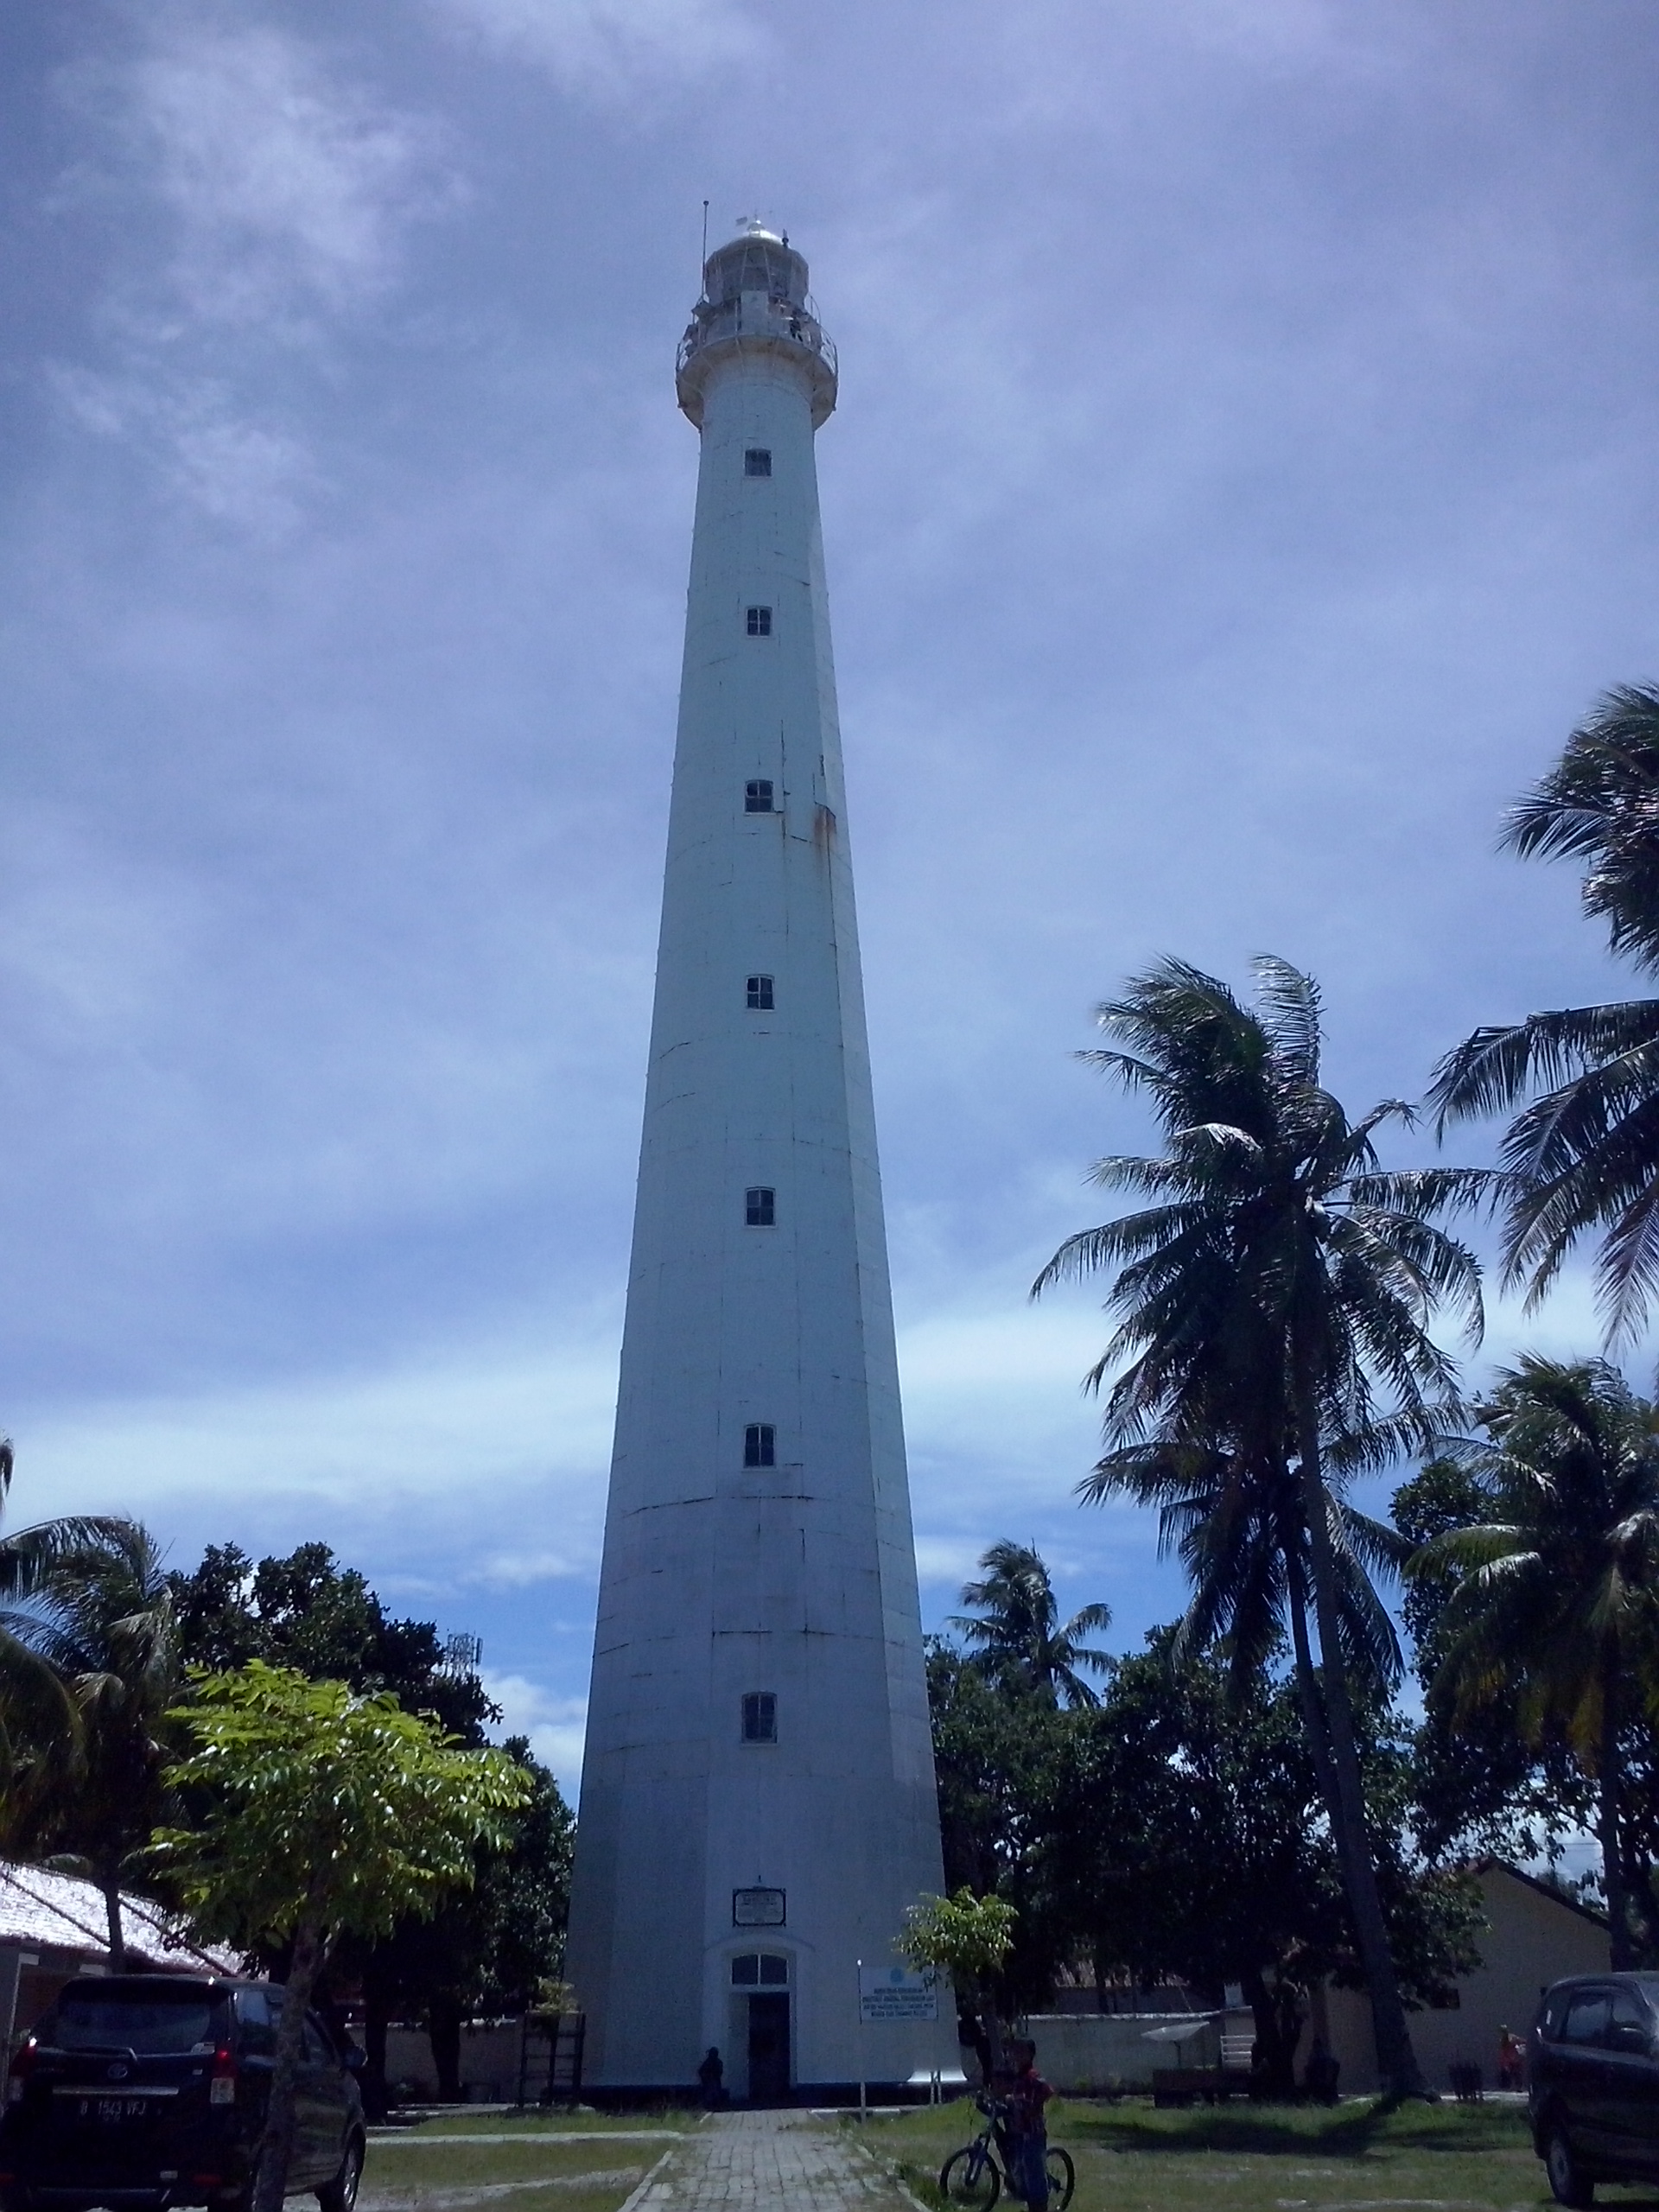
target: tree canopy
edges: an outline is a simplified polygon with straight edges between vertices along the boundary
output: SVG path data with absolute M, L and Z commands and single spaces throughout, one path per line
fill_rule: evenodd
M 1659 1636 L 1659 1414 L 1605 1361 L 1562 1362 L 1529 1355 L 1504 1372 L 1478 1412 L 1488 1438 L 1453 1447 L 1483 1472 L 1491 1516 L 1431 1538 L 1412 1565 L 1429 1576 L 1449 1566 L 1461 1571 L 1439 1621 L 1442 1653 L 1437 1682 L 1459 1715 L 1501 1705 L 1521 1740 L 1535 1747 L 1548 1738 L 1562 1743 L 1598 1783 L 1601 1844 L 1615 1967 L 1638 1963 L 1624 1837 L 1623 1728 L 1644 1680 L 1653 1681 Z
M 1456 1365 L 1431 1332 L 1441 1311 L 1478 1334 L 1482 1307 L 1476 1257 L 1434 1218 L 1474 1202 L 1489 1185 L 1478 1170 L 1383 1171 L 1374 1142 L 1378 1129 L 1412 1119 L 1405 1104 L 1389 1099 L 1354 1122 L 1321 1081 L 1321 1006 L 1316 984 L 1283 960 L 1255 961 L 1256 1002 L 1246 1007 L 1223 982 L 1179 960 L 1163 959 L 1097 1011 L 1109 1046 L 1084 1057 L 1149 1105 L 1166 1142 L 1159 1157 L 1114 1155 L 1096 1163 L 1094 1182 L 1154 1202 L 1065 1240 L 1033 1289 L 1108 1269 L 1116 1329 L 1088 1382 L 1105 1392 L 1104 1455 L 1082 1489 L 1096 1499 L 1121 1491 L 1160 1505 L 1195 1580 L 1193 1636 L 1227 1635 L 1248 1675 L 1286 1620 L 1301 1683 L 1304 1715 L 1357 1926 L 1384 2078 L 1402 2092 L 1421 2087 L 1393 1964 L 1364 1807 L 1353 1698 L 1399 1675 L 1398 1646 L 1366 1572 L 1398 1556 L 1391 1536 L 1342 1506 L 1341 1478 L 1430 1438 L 1458 1406 Z M 1317 1675 L 1307 1629 L 1310 1611 L 1318 1630 Z
M 262 1942 L 288 1945 L 289 1961 L 264 2144 L 256 2183 L 255 2212 L 280 2212 L 291 2144 L 302 2015 L 332 1945 L 343 1935 L 384 1937 L 404 1917 L 429 1916 L 447 1891 L 472 1885 L 479 1845 L 505 1846 L 531 1789 L 524 1770 L 503 1751 L 456 1748 L 433 1721 L 404 1711 L 388 1692 L 369 1695 L 256 1660 L 234 1671 L 192 1674 L 193 1697 L 172 1713 L 194 1746 L 168 1770 L 168 1782 L 199 1808 L 195 1825 L 158 1831 L 155 1850 L 201 1926 L 247 1948 Z
M 972 1649 L 976 1662 L 989 1675 L 1019 1682 L 1047 1698 L 1077 1704 L 1093 1704 L 1096 1693 L 1083 1679 L 1080 1669 L 1100 1675 L 1109 1671 L 1109 1656 L 1083 1640 L 1110 1626 L 1110 1608 L 1098 1602 L 1084 1606 L 1062 1624 L 1047 1568 L 1035 1548 L 1004 1539 L 990 1546 L 979 1560 L 984 1579 L 964 1586 L 961 1599 L 975 1614 L 955 1616 L 952 1624 Z
M 111 1967 L 125 1962 L 121 1889 L 143 1880 L 151 1831 L 164 1812 L 167 1715 L 180 1681 L 176 1624 L 157 1545 L 139 1523 L 113 1520 L 70 1524 L 73 1535 L 41 1529 L 27 1575 L 17 1576 L 17 1598 L 0 1611 L 0 1708 L 10 1751 L 6 1789 L 0 1807 L 0 1839 L 12 1853 L 36 1859 L 46 1857 L 95 1881 L 105 1899 Z
M 1429 1093 L 1442 1126 L 1519 1107 L 1503 1139 L 1505 1281 L 1527 1286 L 1528 1310 L 1536 1306 L 1576 1245 L 1601 1230 L 1595 1278 L 1609 1344 L 1634 1341 L 1659 1284 L 1659 999 L 1648 998 L 1544 1012 L 1478 1028 L 1440 1060 Z M 1560 761 L 1507 817 L 1502 842 L 1521 855 L 1563 856 L 1586 862 L 1582 901 L 1587 914 L 1607 920 L 1612 947 L 1649 974 L 1659 967 L 1659 687 L 1635 685 L 1613 689 L 1571 735 Z

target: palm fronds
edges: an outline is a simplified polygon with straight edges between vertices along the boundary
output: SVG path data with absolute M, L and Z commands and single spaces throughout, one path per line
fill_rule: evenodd
M 1062 1624 L 1046 1565 L 1033 1548 L 1006 1539 L 990 1546 L 979 1560 L 985 1579 L 964 1586 L 961 1600 L 976 1613 L 952 1617 L 951 1624 L 972 1648 L 973 1662 L 994 1676 L 1053 1700 L 1062 1696 L 1071 1705 L 1094 1705 L 1096 1695 L 1078 1670 L 1104 1674 L 1113 1663 L 1106 1653 L 1083 1642 L 1087 1636 L 1104 1631 L 1110 1624 L 1110 1609 L 1100 1602 L 1084 1606 Z
M 1505 1281 L 1527 1284 L 1529 1306 L 1545 1295 L 1573 1249 L 1600 1231 L 1595 1286 L 1609 1345 L 1633 1339 L 1659 1290 L 1659 999 L 1535 1013 L 1522 1020 L 1478 1028 L 1440 1060 L 1428 1095 L 1441 1131 L 1453 1121 L 1513 1111 L 1502 1146 Z M 1557 766 L 1506 817 L 1503 842 L 1522 856 L 1568 857 L 1585 861 L 1584 911 L 1608 922 L 1611 947 L 1649 971 L 1659 966 L 1659 687 L 1628 685 L 1609 692 L 1570 740 Z

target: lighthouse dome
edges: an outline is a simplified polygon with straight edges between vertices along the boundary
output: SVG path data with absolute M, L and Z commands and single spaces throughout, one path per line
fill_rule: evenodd
M 704 286 L 680 346 L 676 366 L 679 403 L 691 422 L 701 429 L 707 378 L 718 367 L 759 351 L 793 362 L 811 384 L 813 427 L 820 426 L 835 407 L 836 387 L 836 349 L 823 333 L 808 289 L 808 267 L 804 257 L 790 246 L 786 234 L 774 233 L 757 219 L 747 220 L 737 236 L 707 257 L 703 269 Z
M 746 221 L 736 237 L 710 254 L 704 264 L 704 299 L 715 308 L 734 301 L 746 293 L 760 293 L 777 302 L 800 306 L 807 297 L 808 270 L 804 258 L 789 246 L 786 237 L 773 232 L 756 219 Z

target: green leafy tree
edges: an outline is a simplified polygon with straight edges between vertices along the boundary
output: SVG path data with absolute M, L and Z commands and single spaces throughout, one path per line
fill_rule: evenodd
M 207 1931 L 241 1945 L 283 1944 L 290 1957 L 252 2212 L 281 2212 L 290 2157 L 303 2018 L 332 1946 L 345 1934 L 383 1937 L 403 1918 L 432 1912 L 448 1890 L 472 1883 L 479 1843 L 505 1844 L 531 1790 L 524 1770 L 502 1751 L 456 1749 L 432 1721 L 403 1711 L 391 1694 L 358 1695 L 342 1682 L 311 1681 L 296 1669 L 274 1669 L 255 1659 L 237 1671 L 194 1676 L 194 1698 L 172 1715 L 189 1732 L 194 1749 L 169 1770 L 168 1783 L 203 1805 L 199 1827 L 159 1831 L 154 1849 L 192 1911 Z
M 1491 1518 L 1433 1538 L 1411 1564 L 1419 1577 L 1460 1570 L 1440 1619 L 1444 1647 L 1440 1684 L 1459 1713 L 1497 1707 L 1511 1715 L 1523 1740 L 1535 1745 L 1551 1736 L 1567 1745 L 1597 1788 L 1603 1873 L 1615 1968 L 1637 1964 L 1626 1833 L 1624 1736 L 1632 1703 L 1654 1680 L 1659 1568 L 1659 1416 L 1605 1361 L 1563 1362 L 1528 1356 L 1505 1372 L 1478 1412 L 1489 1441 L 1459 1447 L 1481 1471 L 1494 1501 Z
M 13 1751 L 0 1824 L 6 1849 L 83 1874 L 96 1883 L 105 1902 L 111 1967 L 118 1970 L 126 1960 L 120 1891 L 143 1878 L 149 1836 L 165 1807 L 166 1716 L 180 1687 L 177 1642 L 169 1590 L 154 1540 L 137 1522 L 111 1521 L 82 1524 L 73 1542 L 48 1537 L 37 1548 L 20 1599 L 0 1609 L 0 1706 Z M 56 1686 L 50 1699 L 40 1692 L 43 1675 Z
M 273 1667 L 294 1667 L 313 1679 L 342 1681 L 360 1693 L 390 1692 L 406 1711 L 429 1713 L 462 1745 L 480 1745 L 499 1713 L 473 1669 L 451 1665 L 434 1623 L 391 1617 L 361 1572 L 340 1565 L 329 1546 L 312 1541 L 257 1563 L 236 1545 L 209 1547 L 194 1571 L 171 1577 L 183 1656 L 191 1664 L 221 1672 L 257 1658 Z M 515 1928 L 533 1929 L 540 1968 L 531 1982 L 558 1969 L 569 1879 L 569 1844 L 528 1815 L 513 1847 L 503 1853 L 481 1846 L 474 1888 L 452 1893 L 432 1916 L 412 1919 L 375 1943 L 352 1939 L 338 1948 L 331 1971 L 335 1980 L 361 1984 L 367 2060 L 362 2085 L 366 2106 L 378 2117 L 390 2100 L 385 2066 L 389 2028 L 393 2017 L 426 2020 L 442 2089 L 457 2094 L 461 2024 L 476 2004 L 495 2005 L 491 1992 L 517 1978 L 513 1961 L 523 1947 Z M 517 1887 L 526 1916 L 521 1923 L 489 1905 L 505 1884 Z M 538 1769 L 537 1796 L 556 1785 Z M 550 1912 L 560 1916 L 556 1933 L 545 1926 Z M 559 1800 L 559 1815 L 568 1827 L 570 1815 Z
M 470 1889 L 451 1891 L 429 1918 L 406 1918 L 382 1942 L 342 1947 L 342 1967 L 361 1975 L 367 2055 L 365 2094 L 385 2082 L 386 2024 L 397 2014 L 425 2013 L 442 2101 L 460 2101 L 461 2031 L 466 2020 L 479 2014 L 519 2014 L 535 2005 L 543 1985 L 557 1978 L 563 1967 L 575 1823 L 552 1774 L 532 1758 L 527 1738 L 509 1737 L 502 1750 L 524 1771 L 530 1796 L 512 1818 L 507 1843 L 481 1842 L 474 1849 L 474 1878 Z
M 1474 1258 L 1433 1217 L 1484 1192 L 1487 1180 L 1473 1170 L 1382 1171 L 1373 1141 L 1380 1127 L 1411 1119 L 1402 1103 L 1386 1101 L 1354 1124 L 1319 1079 L 1321 1028 L 1317 986 L 1283 961 L 1256 962 L 1257 1003 L 1247 1009 L 1222 982 L 1179 961 L 1164 960 L 1098 1011 L 1111 1046 L 1084 1057 L 1149 1103 L 1166 1135 L 1160 1158 L 1109 1157 L 1092 1171 L 1101 1187 L 1143 1194 L 1151 1205 L 1067 1239 L 1038 1279 L 1033 1295 L 1062 1280 L 1114 1270 L 1108 1306 L 1119 1324 L 1090 1381 L 1106 1384 L 1105 1455 L 1083 1488 L 1087 1497 L 1168 1495 L 1179 1515 L 1195 1481 L 1216 1501 L 1187 1527 L 1189 1566 L 1215 1547 L 1255 1547 L 1258 1601 L 1288 1611 L 1307 1718 L 1370 1994 L 1380 2070 L 1396 2094 L 1421 2091 L 1389 1942 L 1365 1815 L 1351 1675 L 1357 1569 L 1368 1566 L 1357 1522 L 1333 1511 L 1346 1471 L 1429 1439 L 1456 1406 L 1456 1368 L 1428 1332 L 1442 1306 L 1479 1328 L 1478 1270 Z M 1292 1593 L 1313 1612 L 1320 1654 L 1316 1671 Z
M 500 1719 L 474 1670 L 450 1666 L 434 1624 L 391 1617 L 360 1571 L 341 1567 L 328 1545 L 310 1541 L 285 1556 L 267 1556 L 257 1564 L 235 1545 L 209 1547 L 194 1571 L 169 1577 L 181 1651 L 186 1662 L 215 1671 L 232 1670 L 257 1657 L 272 1667 L 294 1667 L 311 1678 L 344 1681 L 359 1691 L 390 1690 L 407 1710 L 433 1712 L 448 1732 L 472 1745 L 484 1743 L 486 1725 Z
M 1055 1794 L 1051 1768 L 1065 1758 L 1071 1721 L 1085 1707 L 1062 1709 L 1020 1675 L 992 1675 L 945 1639 L 929 1642 L 927 1671 L 945 1879 L 948 1891 L 1000 1895 L 1017 1907 L 1013 1941 L 995 1975 L 994 1999 L 1001 2018 L 1038 2008 L 1051 1995 L 1058 1971 L 1076 1948 L 1076 1929 L 1033 1871 L 1040 1863 L 1045 1810 Z M 979 2040 L 984 2031 L 964 1998 L 963 2024 Z
M 1054 1767 L 1055 1796 L 1040 1817 L 1039 1875 L 1076 1929 L 1102 1986 L 1124 1980 L 1139 1988 L 1173 1980 L 1212 1990 L 1239 1982 L 1253 2011 L 1260 2077 L 1271 2094 L 1290 2094 L 1306 1990 L 1352 1948 L 1337 1858 L 1324 1821 L 1320 1783 L 1293 1693 L 1260 1680 L 1242 1694 L 1208 1656 L 1176 1656 L 1176 1631 L 1156 1630 L 1147 1651 L 1124 1660 L 1102 1706 L 1070 1732 L 1066 1758 Z
M 1659 1275 L 1659 999 L 1649 998 L 1542 1012 L 1477 1030 L 1440 1061 L 1429 1093 L 1441 1125 L 1522 1107 L 1501 1141 L 1508 1212 L 1503 1247 L 1507 1281 L 1527 1283 L 1529 1307 L 1542 1298 L 1573 1248 L 1595 1230 L 1603 1232 L 1595 1272 L 1610 1344 L 1631 1339 L 1640 1328 Z M 1571 737 L 1556 767 L 1507 815 L 1500 842 L 1522 856 L 1567 857 L 1586 863 L 1582 900 L 1586 915 L 1607 921 L 1612 947 L 1649 976 L 1659 969 L 1659 687 L 1628 685 L 1611 690 Z
M 1061 1715 L 1027 1694 L 1011 1692 L 944 1637 L 930 1637 L 927 1645 L 927 1677 L 946 1882 L 951 1894 L 965 1885 L 979 1894 L 995 1890 L 1020 1856 L 1026 1840 L 1029 1810 L 1040 1795 L 1035 1771 L 1050 1751 Z
M 981 2061 L 988 2077 L 1001 2069 L 1001 2035 L 995 1996 L 995 1979 L 1013 1944 L 1016 1908 L 996 1896 L 976 1897 L 965 1885 L 950 1897 L 931 1897 L 906 1910 L 906 1925 L 895 1944 L 900 1956 L 915 1969 L 934 1980 L 949 1976 L 959 1997 L 966 1996 L 982 2024 L 986 2046 Z
M 940 1638 L 929 1640 L 928 1678 L 947 1885 L 1001 1895 L 1019 1907 L 1014 1941 L 996 1978 L 995 2000 L 1004 2014 L 1046 2002 L 1060 1966 L 1074 1948 L 1073 1935 L 1032 1873 L 1039 1838 L 1033 1821 L 1052 1792 L 1046 1769 L 1064 1755 L 1067 1719 L 1095 1704 L 1098 1693 L 1083 1680 L 1080 1669 L 1109 1676 L 1114 1662 L 1083 1638 L 1109 1625 L 1109 1611 L 1103 1604 L 1085 1606 L 1062 1624 L 1046 1566 L 1034 1548 L 1004 1541 L 990 1547 L 979 1561 L 986 1577 L 963 1588 L 963 1602 L 979 1611 L 952 1621 L 969 1650 Z
M 1221 1654 L 1187 1651 L 1177 1629 L 1153 1630 L 1144 1651 L 1121 1661 L 1098 1709 L 1069 1716 L 1063 1756 L 1045 1770 L 1054 1795 L 1035 1811 L 1034 1886 L 1093 1959 L 1097 1980 L 1147 1986 L 1168 1978 L 1211 1991 L 1238 1982 L 1254 2013 L 1258 2082 L 1272 2095 L 1294 2092 L 1297 2048 L 1312 1986 L 1328 1975 L 1351 1984 L 1363 1978 L 1337 1854 L 1324 1815 L 1322 1784 L 1291 1684 L 1264 1675 L 1241 1696 Z M 1433 1998 L 1471 1960 L 1474 1908 L 1465 1885 L 1419 1866 L 1406 1849 L 1402 1815 L 1412 1780 L 1408 1737 L 1365 1702 L 1357 1712 L 1363 1780 L 1391 1947 L 1408 1998 Z
M 1413 1745 L 1412 1827 L 1427 1856 L 1437 1862 L 1461 1862 L 1487 1853 L 1522 1865 L 1556 1856 L 1568 1834 L 1594 1821 L 1593 1792 L 1564 1744 L 1548 1731 L 1532 1741 L 1516 1727 L 1513 1708 L 1498 1700 L 1471 1707 L 1459 1697 L 1445 1665 L 1452 1636 L 1446 1609 L 1465 1571 L 1443 1555 L 1431 1569 L 1421 1568 L 1405 1580 L 1400 1607 L 1424 1710 Z M 1491 1522 L 1501 1511 L 1497 1491 L 1484 1467 L 1438 1454 L 1395 1491 L 1390 1516 L 1409 1557 L 1451 1531 Z
M 1096 1694 L 1083 1679 L 1079 1669 L 1102 1675 L 1110 1670 L 1110 1656 L 1083 1640 L 1110 1627 L 1110 1609 L 1102 1602 L 1086 1605 L 1062 1624 L 1047 1567 L 1034 1548 L 1004 1540 L 992 1545 L 980 1559 L 985 1579 L 964 1586 L 961 1599 L 978 1617 L 955 1616 L 951 1623 L 971 1649 L 975 1661 L 988 1674 L 1021 1684 L 1049 1700 L 1078 1705 L 1093 1704 Z

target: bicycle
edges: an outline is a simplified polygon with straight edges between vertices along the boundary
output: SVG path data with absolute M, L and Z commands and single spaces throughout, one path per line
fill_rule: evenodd
M 976 2094 L 973 2103 L 986 2117 L 985 2125 L 973 2141 L 950 2154 L 939 2171 L 938 2188 L 949 2203 L 979 2208 L 979 2212 L 989 2212 L 1006 2186 L 1011 2197 L 1022 2202 L 1008 2169 L 1007 2149 L 1000 2130 L 1007 2110 L 998 2101 Z M 1075 2170 L 1070 2154 L 1058 2145 L 1049 2145 L 1046 2158 L 1051 2212 L 1066 2212 L 1075 2188 Z

